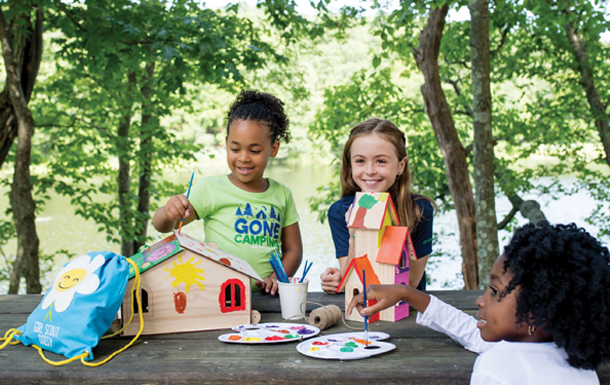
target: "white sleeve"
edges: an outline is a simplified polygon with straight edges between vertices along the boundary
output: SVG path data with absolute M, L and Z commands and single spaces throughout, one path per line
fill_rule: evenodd
M 436 331 L 444 333 L 467 349 L 475 353 L 479 354 L 493 347 L 495 343 L 485 341 L 481 338 L 479 330 L 476 325 L 478 321 L 473 317 L 454 307 L 443 302 L 434 296 L 431 295 L 430 303 L 424 313 L 418 313 L 416 321 L 420 325 L 428 327 Z

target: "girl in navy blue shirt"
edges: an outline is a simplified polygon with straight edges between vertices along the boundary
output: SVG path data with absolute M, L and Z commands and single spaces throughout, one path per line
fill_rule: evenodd
M 429 256 L 432 250 L 434 202 L 428 197 L 412 194 L 410 188 L 411 181 L 408 165 L 405 135 L 390 121 L 379 119 L 369 119 L 357 125 L 351 130 L 349 138 L 344 147 L 341 175 L 342 198 L 329 207 L 328 217 L 336 252 L 341 269 L 329 268 L 321 275 L 322 289 L 328 293 L 335 293 L 338 287 L 351 255 L 353 237 L 347 227 L 347 218 L 356 192 L 389 192 L 396 208 L 401 225 L 408 227 L 412 238 L 417 259 L 410 262 L 410 285 L 425 290 L 425 277 L 424 270 Z

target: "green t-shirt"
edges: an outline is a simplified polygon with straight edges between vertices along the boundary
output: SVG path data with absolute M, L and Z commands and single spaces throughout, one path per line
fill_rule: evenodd
M 275 249 L 281 250 L 281 232 L 283 228 L 298 222 L 299 216 L 290 189 L 278 182 L 268 177 L 269 187 L 266 192 L 256 193 L 244 191 L 233 184 L 226 175 L 203 178 L 192 186 L 189 199 L 197 214 L 204 222 L 205 242 L 214 241 L 220 249 L 247 261 L 262 278 L 269 277 L 273 271 L 269 261 L 271 251 Z

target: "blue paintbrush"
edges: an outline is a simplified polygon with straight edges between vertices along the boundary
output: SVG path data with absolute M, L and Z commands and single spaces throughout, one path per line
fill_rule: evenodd
M 365 308 L 367 307 L 366 286 L 366 279 L 365 272 L 364 268 L 362 272 L 363 284 L 363 288 L 364 286 L 363 293 L 363 304 Z M 366 314 L 364 317 L 364 328 L 365 346 L 368 347 L 368 317 Z
M 308 267 L 308 262 L 306 259 L 305 264 L 304 271 L 302 277 L 300 281 L 300 283 L 304 283 L 303 282 L 309 270 L 313 264 L 313 262 L 310 263 Z
M 194 175 L 194 173 L 193 171 L 190 181 L 189 186 L 187 191 L 186 198 L 188 199 L 190 192 Z M 179 226 L 178 233 L 181 234 L 181 229 L 183 224 L 184 218 L 183 216 L 182 218 Z

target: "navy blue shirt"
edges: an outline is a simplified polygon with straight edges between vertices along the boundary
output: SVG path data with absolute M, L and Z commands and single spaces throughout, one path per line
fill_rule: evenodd
M 349 250 L 349 229 L 348 231 L 345 215 L 354 200 L 354 195 L 344 197 L 332 204 L 328 211 L 328 218 L 334 243 L 335 244 L 336 258 L 348 256 Z M 422 217 L 411 234 L 411 236 L 417 258 L 431 254 L 432 250 L 433 228 L 433 208 L 431 203 L 424 199 L 415 199 L 420 196 L 414 194 L 413 198 L 422 213 Z

